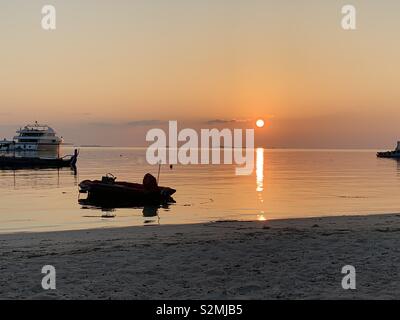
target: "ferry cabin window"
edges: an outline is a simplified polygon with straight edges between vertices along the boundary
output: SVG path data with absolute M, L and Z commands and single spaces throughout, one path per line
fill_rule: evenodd
M 45 134 L 41 133 L 25 133 L 21 135 L 24 136 L 28 136 L 37 137 L 42 136 Z

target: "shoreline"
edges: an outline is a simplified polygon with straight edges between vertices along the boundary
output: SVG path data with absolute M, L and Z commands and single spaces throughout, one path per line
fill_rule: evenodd
M 44 234 L 61 233 L 86 232 L 105 230 L 112 230 L 117 229 L 122 231 L 123 229 L 160 228 L 169 228 L 186 226 L 191 227 L 219 223 L 252 223 L 256 224 L 271 223 L 288 223 L 306 221 L 310 220 L 329 219 L 354 218 L 361 217 L 369 217 L 392 216 L 400 215 L 400 212 L 389 212 L 387 213 L 367 213 L 353 214 L 331 215 L 294 217 L 272 218 L 264 220 L 248 220 L 224 219 L 200 222 L 174 223 L 157 224 L 119 225 L 111 226 L 113 225 L 103 225 L 95 227 L 83 227 L 68 229 L 60 229 L 48 230 L 46 226 L 39 226 L 33 229 L 26 229 L 22 231 L 20 230 L 15 231 L 14 228 L 9 231 L 0 231 L 0 241 L 2 236 L 21 235 L 31 235 Z
M 0 299 L 385 299 L 400 298 L 400 214 L 381 214 L 383 215 L 321 217 L 247 222 L 243 221 L 219 221 L 212 223 L 111 228 L 33 233 L 13 233 L 0 235 L 2 281 L 0 285 Z M 54 265 L 57 273 L 57 290 L 45 291 L 41 288 L 41 268 L 45 265 Z M 357 290 L 343 290 L 341 268 L 346 265 L 354 265 L 357 273 Z

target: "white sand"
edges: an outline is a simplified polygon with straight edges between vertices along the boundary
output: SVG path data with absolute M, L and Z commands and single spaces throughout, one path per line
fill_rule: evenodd
M 400 298 L 400 215 L 323 218 L 274 221 L 266 222 L 223 222 L 195 225 L 139 227 L 46 233 L 0 235 L 0 256 L 0 298 L 125 299 L 268 299 L 389 298 Z M 41 267 L 46 264 L 55 265 L 57 272 L 57 291 L 44 291 L 41 287 Z M 341 288 L 341 268 L 348 264 L 355 265 L 357 272 L 357 291 L 346 291 Z

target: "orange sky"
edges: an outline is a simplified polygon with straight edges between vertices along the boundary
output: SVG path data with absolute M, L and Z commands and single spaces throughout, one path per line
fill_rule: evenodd
M 220 126 L 242 126 L 244 120 L 266 119 L 268 128 L 257 131 L 257 142 L 265 146 L 288 147 L 377 147 L 390 145 L 400 138 L 400 132 L 395 128 L 400 117 L 399 63 L 400 51 L 397 35 L 400 25 L 400 3 L 396 1 L 351 1 L 357 8 L 357 31 L 343 31 L 340 26 L 342 1 L 301 0 L 297 1 L 225 0 L 184 0 L 52 1 L 57 10 L 57 31 L 45 32 L 40 27 L 42 1 L 3 0 L 0 5 L 0 35 L 2 40 L 0 82 L 0 136 L 12 136 L 15 127 L 37 120 L 51 124 L 69 141 L 82 144 L 143 145 L 145 132 L 155 124 L 170 120 L 179 120 L 183 126 L 203 127 L 211 120 L 221 119 Z

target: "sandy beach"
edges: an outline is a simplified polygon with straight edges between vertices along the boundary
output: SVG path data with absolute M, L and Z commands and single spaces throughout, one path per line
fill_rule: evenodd
M 41 233 L 0 235 L 1 259 L 0 299 L 7 299 L 315 299 L 400 299 L 400 215 L 388 215 L 337 217 L 267 221 L 261 222 L 239 222 L 231 221 L 192 225 L 174 225 Z M 57 270 L 57 290 L 45 291 L 41 288 L 41 267 L 52 264 Z M 344 291 L 341 286 L 342 277 L 341 268 L 345 265 L 353 265 L 357 272 L 357 291 Z

